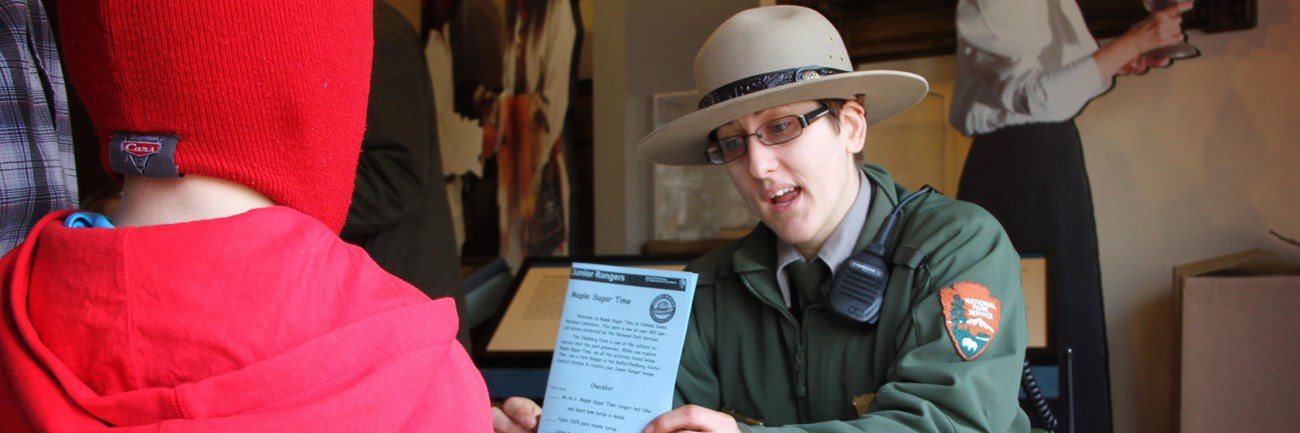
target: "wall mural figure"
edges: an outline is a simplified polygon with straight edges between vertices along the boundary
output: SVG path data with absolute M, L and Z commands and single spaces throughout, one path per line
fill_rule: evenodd
M 505 257 L 512 266 L 518 266 L 526 256 L 568 255 L 570 244 L 570 184 L 567 124 L 581 25 L 576 5 L 568 0 L 435 0 L 425 10 L 425 23 L 431 30 L 426 51 L 439 99 L 438 122 L 444 145 L 444 172 L 454 173 L 455 195 L 463 200 L 453 206 L 462 209 L 463 257 Z

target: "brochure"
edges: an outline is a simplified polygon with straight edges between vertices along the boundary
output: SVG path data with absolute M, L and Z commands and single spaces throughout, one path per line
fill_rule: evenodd
M 697 279 L 695 273 L 573 263 L 550 370 L 539 433 L 639 432 L 655 417 L 671 409 L 674 386 Z

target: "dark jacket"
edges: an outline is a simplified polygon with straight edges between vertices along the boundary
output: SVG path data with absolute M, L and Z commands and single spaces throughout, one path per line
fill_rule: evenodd
M 800 323 L 783 303 L 776 279 L 776 234 L 761 224 L 749 235 L 692 263 L 687 269 L 700 275 L 677 382 L 676 404 L 690 403 L 764 420 L 767 426 L 790 426 L 772 431 L 849 432 L 997 432 L 1028 431 L 1028 419 L 1018 406 L 1018 384 L 1028 336 L 1017 255 L 997 222 L 979 207 L 933 194 L 909 204 L 896 227 L 886 260 L 894 261 L 878 324 L 871 328 L 852 328 L 833 322 L 826 307 L 818 303 L 806 306 Z M 997 301 L 1000 320 L 989 320 L 997 332 L 982 346 L 972 339 L 959 313 L 946 320 L 944 304 L 955 299 L 940 294 L 953 287 L 982 287 Z M 865 226 L 855 249 L 861 250 L 877 232 L 885 218 L 908 192 L 880 168 L 868 166 L 865 171 L 874 188 Z M 870 402 L 865 415 L 859 417 L 853 399 Z M 964 360 L 962 348 L 983 350 L 977 356 Z
M 431 82 L 417 33 L 399 13 L 383 1 L 375 1 L 375 50 L 366 128 L 357 173 L 356 187 L 341 238 L 363 247 L 381 267 L 417 287 L 431 298 L 455 297 L 459 311 L 464 312 L 464 292 L 460 276 L 459 259 L 442 171 Z

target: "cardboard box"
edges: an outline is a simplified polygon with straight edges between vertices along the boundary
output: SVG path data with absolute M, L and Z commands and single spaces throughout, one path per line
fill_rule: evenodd
M 1260 250 L 1251 250 L 1174 267 L 1175 296 L 1181 317 L 1181 342 L 1179 426 L 1182 432 L 1270 431 L 1295 431 L 1294 402 L 1300 401 L 1300 265 L 1268 261 L 1270 253 Z

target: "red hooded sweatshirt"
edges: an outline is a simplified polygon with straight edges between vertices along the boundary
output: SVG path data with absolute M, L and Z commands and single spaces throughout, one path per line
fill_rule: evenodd
M 417 289 L 381 270 L 361 249 L 345 243 L 318 221 L 286 207 L 271 207 L 227 218 L 158 226 L 104 229 L 63 227 L 66 212 L 52 214 L 39 222 L 26 242 L 3 257 L 0 268 L 0 431 L 8 433 L 35 431 L 266 432 L 491 432 L 488 397 L 481 377 L 456 339 L 457 317 L 451 299 L 430 300 Z

